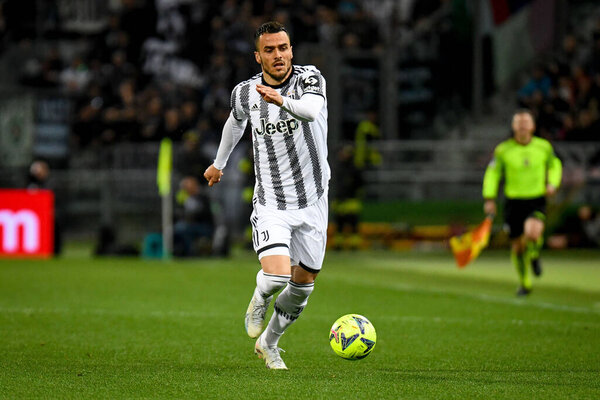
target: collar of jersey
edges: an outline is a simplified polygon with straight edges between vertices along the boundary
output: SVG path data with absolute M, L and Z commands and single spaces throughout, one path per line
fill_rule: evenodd
M 281 88 L 285 86 L 290 80 L 294 74 L 294 67 L 292 64 L 291 71 L 291 72 L 287 79 L 281 83 L 277 85 L 271 85 L 266 82 L 264 78 L 264 74 L 265 73 L 261 74 L 261 80 L 263 85 L 268 86 L 275 89 Z

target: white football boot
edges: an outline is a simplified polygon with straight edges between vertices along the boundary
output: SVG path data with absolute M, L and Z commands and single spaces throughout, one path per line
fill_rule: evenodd
M 257 293 L 256 289 L 247 309 L 245 317 L 245 325 L 248 336 L 252 338 L 257 338 L 262 333 L 263 329 L 266 311 L 273 297 L 272 295 L 265 299 Z
M 289 370 L 280 355 L 280 352 L 284 352 L 284 350 L 280 348 L 276 347 L 272 348 L 262 344 L 261 337 L 259 337 L 256 342 L 255 347 L 255 354 L 257 354 L 259 358 L 264 360 L 268 369 L 281 370 Z

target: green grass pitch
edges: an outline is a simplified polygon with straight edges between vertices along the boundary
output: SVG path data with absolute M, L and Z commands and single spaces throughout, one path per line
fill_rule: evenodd
M 243 318 L 253 287 L 258 264 L 253 253 L 237 252 L 232 258 L 161 262 L 132 259 L 94 259 L 73 256 L 54 260 L 0 260 L 0 398 L 191 398 L 214 399 L 384 399 L 413 398 L 600 399 L 600 252 L 544 252 L 544 276 L 534 281 L 534 292 L 528 299 L 515 298 L 516 275 L 510 265 L 507 251 L 485 251 L 478 260 L 463 270 L 456 269 L 449 253 L 391 253 L 383 252 L 329 253 L 305 312 L 280 340 L 289 371 L 269 371 L 253 353 L 254 341 L 246 336 Z M 367 316 L 377 329 L 378 341 L 372 355 L 361 361 L 347 361 L 335 356 L 328 344 L 329 328 L 340 315 L 355 312 Z

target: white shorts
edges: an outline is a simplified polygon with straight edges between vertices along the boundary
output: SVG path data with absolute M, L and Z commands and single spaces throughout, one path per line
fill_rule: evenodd
M 326 247 L 328 218 L 328 203 L 327 196 L 325 193 L 317 202 L 303 209 L 289 210 L 275 210 L 255 203 L 250 220 L 252 225 L 253 241 L 253 246 L 258 256 L 259 260 L 266 256 L 273 255 L 284 255 L 290 257 L 291 265 L 298 265 L 310 272 L 320 272 L 323 261 Z

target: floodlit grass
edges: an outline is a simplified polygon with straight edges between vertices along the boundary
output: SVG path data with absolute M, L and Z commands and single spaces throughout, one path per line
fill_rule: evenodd
M 461 399 L 600 398 L 600 252 L 544 253 L 544 277 L 535 281 L 534 292 L 528 299 L 515 298 L 516 276 L 509 263 L 507 251 L 487 252 L 462 271 L 455 268 L 451 254 L 399 253 L 330 253 L 305 312 L 280 341 L 289 371 L 269 371 L 253 353 L 254 341 L 246 336 L 242 320 L 253 289 L 258 264 L 252 253 L 242 253 L 225 260 L 214 259 L 164 262 L 132 259 L 95 259 L 72 257 L 48 261 L 30 260 L 0 260 L 0 398 L 124 398 L 301 399 L 330 398 L 345 399 L 452 398 Z M 366 315 L 377 328 L 378 342 L 371 356 L 353 363 L 334 356 L 327 341 L 330 325 L 341 315 L 352 312 Z

